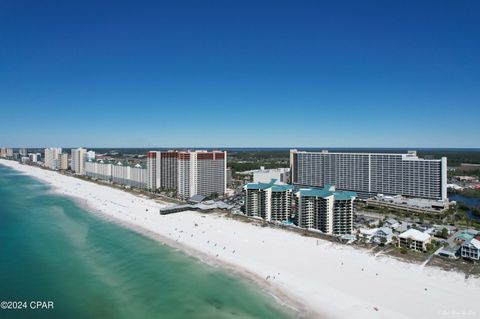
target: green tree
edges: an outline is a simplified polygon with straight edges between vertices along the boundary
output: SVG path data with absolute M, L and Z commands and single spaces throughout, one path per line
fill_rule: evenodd
M 444 227 L 441 232 L 441 237 L 446 239 L 447 237 L 448 239 L 448 233 L 449 233 L 447 228 Z

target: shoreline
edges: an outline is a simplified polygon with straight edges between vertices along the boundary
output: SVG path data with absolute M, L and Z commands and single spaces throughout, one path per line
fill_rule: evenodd
M 305 305 L 289 296 L 287 292 L 264 282 L 262 278 L 253 273 L 243 269 L 236 268 L 234 264 L 228 263 L 214 258 L 214 257 L 183 244 L 177 242 L 171 238 L 155 232 L 136 224 L 125 221 L 112 215 L 106 214 L 93 205 L 89 204 L 87 200 L 81 197 L 72 194 L 66 195 L 59 187 L 52 184 L 40 177 L 32 175 L 26 172 L 5 164 L 1 159 L 0 165 L 4 165 L 18 172 L 35 179 L 49 186 L 54 194 L 67 197 L 74 201 L 77 205 L 88 212 L 105 221 L 135 232 L 156 241 L 163 246 L 167 246 L 171 249 L 182 253 L 195 259 L 195 260 L 211 267 L 218 268 L 230 275 L 245 281 L 250 285 L 272 298 L 280 310 L 294 315 L 295 318 L 303 318 L 307 319 L 314 318 L 327 318 L 320 314 L 307 310 Z M 108 187 L 110 186 L 97 184 L 86 180 L 81 181 L 103 187 Z M 127 193 L 130 195 L 153 201 L 143 196 Z M 74 178 L 70 176 L 61 175 L 70 178 Z M 58 173 L 53 171 L 48 171 L 56 174 Z M 33 167 L 37 170 L 42 168 Z M 164 202 L 169 206 L 171 203 Z
M 213 257 L 191 248 L 186 245 L 178 243 L 170 238 L 154 232 L 143 227 L 130 223 L 125 222 L 120 219 L 110 216 L 106 216 L 87 204 L 81 202 L 81 199 L 68 196 L 73 200 L 82 208 L 92 214 L 106 221 L 114 224 L 120 227 L 130 230 L 155 241 L 163 246 L 167 246 L 171 249 L 193 258 L 197 261 L 214 268 L 219 268 L 231 275 L 238 277 L 259 289 L 264 293 L 272 297 L 277 304 L 289 312 L 297 314 L 296 318 L 324 318 L 320 315 L 310 313 L 304 309 L 306 306 L 291 298 L 284 292 L 264 283 L 260 277 L 253 273 L 240 269 L 236 269 L 234 265 L 214 259 Z M 61 195 L 61 193 L 56 193 Z
M 480 280 L 476 278 L 466 279 L 460 273 L 435 269 L 429 269 L 383 256 L 376 257 L 349 246 L 339 246 L 321 239 L 305 237 L 285 230 L 262 227 L 229 219 L 217 213 L 184 212 L 160 217 L 157 210 L 164 205 L 149 199 L 106 186 L 11 161 L 0 160 L 1 164 L 40 180 L 50 186 L 57 194 L 71 197 L 81 206 L 100 217 L 151 238 L 180 251 L 204 263 L 217 267 L 252 283 L 274 298 L 283 307 L 288 308 L 302 318 L 407 318 L 411 317 L 436 318 L 443 313 L 458 313 L 462 318 L 461 311 L 480 315 L 480 306 L 476 300 L 480 287 Z

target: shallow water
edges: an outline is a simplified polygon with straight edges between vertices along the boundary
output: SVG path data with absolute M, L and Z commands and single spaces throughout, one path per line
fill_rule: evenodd
M 0 165 L 0 301 L 54 301 L 54 310 L 0 310 L 0 318 L 195 318 L 288 318 L 293 316 L 276 304 L 273 299 L 258 288 L 219 269 L 209 266 L 137 233 L 106 221 L 80 208 L 73 200 L 52 193 L 49 187 L 31 178 Z

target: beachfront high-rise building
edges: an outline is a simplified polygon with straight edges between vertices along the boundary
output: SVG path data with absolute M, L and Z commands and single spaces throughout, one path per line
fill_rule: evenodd
M 147 154 L 147 189 L 153 192 L 161 187 L 160 181 L 161 175 L 161 151 L 149 151 Z
M 82 175 L 84 174 L 84 164 L 86 160 L 86 149 L 82 148 L 78 148 L 76 149 L 72 149 L 71 152 L 71 170 L 77 174 Z
M 147 187 L 147 170 L 138 164 L 132 167 L 126 163 L 118 162 L 112 165 L 112 181 L 115 183 L 143 189 Z
M 149 191 L 154 191 L 160 189 L 170 189 L 168 190 L 176 189 L 177 185 L 177 163 L 178 151 L 149 151 L 147 154 L 147 183 Z
M 282 184 L 283 185 L 275 184 L 274 179 L 269 183 L 250 183 L 244 186 L 245 194 L 245 213 L 249 216 L 260 217 L 268 221 L 288 221 L 292 214 L 292 196 L 295 186 Z
M 319 152 L 310 152 L 290 150 L 291 183 L 296 185 L 312 187 L 323 187 L 327 185 L 334 185 L 337 189 L 357 192 L 360 197 L 365 198 L 374 196 L 378 194 L 396 195 L 443 200 L 447 200 L 447 160 L 445 156 L 440 159 L 423 159 L 418 157 L 414 151 L 405 154 L 387 153 L 343 153 L 323 151 Z
M 27 156 L 28 153 L 26 148 L 20 148 L 19 151 L 20 156 Z
M 187 199 L 195 195 L 199 195 L 208 196 L 225 194 L 226 188 L 226 171 L 227 153 L 222 151 L 187 151 L 178 153 L 177 170 L 177 186 L 178 198 Z
M 145 189 L 147 186 L 147 170 L 139 164 L 132 167 L 126 163 L 118 162 L 113 164 L 104 160 L 90 160 L 85 162 L 84 170 L 84 174 L 89 177 L 112 182 L 121 185 Z
M 6 151 L 6 157 L 11 159 L 12 158 L 14 157 L 14 152 L 13 148 L 7 148 Z
M 178 151 L 162 151 L 160 155 L 161 156 L 160 171 L 160 188 L 167 190 L 172 190 L 177 188 L 177 165 Z
M 61 170 L 67 170 L 68 168 L 68 154 L 66 153 L 63 153 L 59 154 L 56 167 Z
M 147 169 L 141 166 L 140 164 L 136 164 L 136 165 L 130 168 L 130 178 L 131 182 L 130 186 L 138 188 L 143 188 L 141 189 L 147 188 Z
M 85 161 L 84 164 L 84 175 L 94 178 L 102 180 L 110 181 L 112 178 L 112 164 L 109 163 L 102 160 L 98 161 L 99 162 L 95 161 L 89 160 L 91 161 Z
M 5 158 L 6 156 L 6 148 L 0 148 L 0 156 L 1 158 Z
M 62 148 L 50 147 L 52 148 L 46 148 L 44 151 L 44 166 L 51 169 L 57 169 L 58 160 L 59 154 L 63 153 L 62 152 Z
M 316 229 L 326 234 L 333 235 L 338 235 L 351 234 L 353 229 L 353 202 L 357 196 L 355 192 L 336 191 L 334 186 L 326 185 L 324 189 L 306 188 L 301 188 L 294 194 L 294 204 L 295 208 L 296 222 L 299 227 L 310 229 Z
M 119 161 L 119 162 L 116 163 L 112 165 L 112 182 L 122 185 L 129 185 L 130 177 L 130 166 Z
M 30 153 L 29 155 L 28 153 L 29 160 L 30 162 L 35 163 L 38 161 L 38 158 L 36 153 Z

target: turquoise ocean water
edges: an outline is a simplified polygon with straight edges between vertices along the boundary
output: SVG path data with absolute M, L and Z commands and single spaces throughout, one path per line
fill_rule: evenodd
M 165 318 L 289 318 L 293 315 L 285 312 L 271 298 L 257 288 L 220 270 L 201 263 L 194 259 L 164 246 L 153 240 L 109 222 L 82 209 L 71 199 L 54 194 L 47 185 L 0 165 L 0 301 L 54 301 L 54 310 L 0 310 L 0 318 Z

